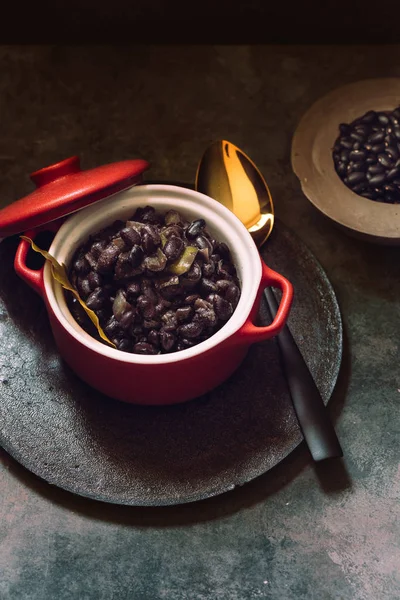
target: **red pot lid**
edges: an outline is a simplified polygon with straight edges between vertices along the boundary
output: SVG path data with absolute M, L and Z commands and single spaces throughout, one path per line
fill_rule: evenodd
M 28 195 L 12 203 L 0 211 L 0 238 L 10 236 L 39 226 L 67 215 L 115 193 L 128 188 L 141 181 L 142 174 L 149 167 L 149 163 L 140 159 L 123 161 L 109 164 L 88 170 L 81 170 L 79 157 L 75 156 L 34 172 L 30 177 L 38 188 Z

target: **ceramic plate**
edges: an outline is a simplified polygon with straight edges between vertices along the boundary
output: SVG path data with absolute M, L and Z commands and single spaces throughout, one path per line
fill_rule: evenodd
M 190 502 L 223 493 L 256 478 L 276 465 L 301 442 L 302 438 L 282 371 L 276 340 L 270 340 L 253 346 L 242 365 L 229 380 L 209 394 L 185 404 L 166 407 L 140 407 L 121 403 L 100 394 L 79 380 L 60 358 L 55 347 L 43 302 L 13 272 L 13 260 L 18 239 L 4 240 L 0 246 L 0 388 L 1 392 L 0 415 L 1 428 L 0 441 L 6 451 L 28 469 L 51 484 L 80 495 L 111 503 L 142 506 L 159 506 Z M 340 313 L 334 292 L 322 268 L 300 240 L 279 221 L 263 252 L 266 262 L 291 280 L 295 289 L 295 298 L 289 324 L 326 403 L 330 398 L 338 375 L 342 351 L 342 329 Z M 261 311 L 261 320 L 267 322 L 266 313 Z
M 349 123 L 370 110 L 392 110 L 400 105 L 400 78 L 380 78 L 356 82 L 334 90 L 314 104 L 302 118 L 293 137 L 291 158 L 293 169 L 300 181 L 303 192 L 315 207 L 334 222 L 353 235 L 378 243 L 400 245 L 400 205 L 385 204 L 366 199 L 352 192 L 341 180 L 335 170 L 332 155 L 332 149 L 339 134 L 339 123 Z

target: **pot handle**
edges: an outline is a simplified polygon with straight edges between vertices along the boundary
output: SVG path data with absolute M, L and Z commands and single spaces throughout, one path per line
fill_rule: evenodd
M 271 338 L 278 334 L 284 326 L 288 318 L 292 303 L 293 297 L 293 289 L 292 285 L 285 277 L 269 268 L 261 258 L 262 270 L 262 275 L 255 302 L 248 318 L 238 333 L 242 341 L 247 344 Z M 282 290 L 282 298 L 273 322 L 267 326 L 261 327 L 255 326 L 253 322 L 258 312 L 262 295 L 265 288 L 272 285 Z
M 39 270 L 30 269 L 26 264 L 26 259 L 31 246 L 26 240 L 21 239 L 17 249 L 14 261 L 14 268 L 18 276 L 43 298 L 45 295 L 44 281 L 43 280 L 44 264 Z M 25 232 L 24 235 L 34 241 L 34 240 L 38 233 L 45 231 L 57 232 L 63 221 L 64 220 L 58 220 L 36 229 Z

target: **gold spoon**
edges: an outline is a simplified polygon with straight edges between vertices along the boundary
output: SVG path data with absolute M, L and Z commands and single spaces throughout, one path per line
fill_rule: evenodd
M 225 140 L 213 142 L 206 150 L 199 164 L 196 175 L 195 189 L 213 198 L 227 207 L 244 223 L 259 248 L 265 243 L 272 231 L 274 223 L 274 210 L 272 198 L 266 182 L 257 167 L 245 153 L 233 144 Z M 310 372 L 286 324 L 277 337 L 285 373 L 296 414 L 305 439 L 314 460 L 319 461 L 344 455 L 323 401 Z M 265 288 L 264 295 L 272 317 L 277 313 L 277 303 L 271 288 Z

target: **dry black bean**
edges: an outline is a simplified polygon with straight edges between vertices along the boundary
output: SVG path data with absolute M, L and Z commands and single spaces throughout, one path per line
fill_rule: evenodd
M 375 175 L 369 180 L 369 183 L 374 186 L 378 186 L 382 184 L 386 179 L 386 173 L 380 173 Z
M 379 154 L 378 156 L 378 160 L 385 168 L 389 169 L 393 168 L 393 163 L 390 159 L 387 154 Z
M 376 120 L 377 116 L 376 112 L 371 110 L 372 111 L 368 111 L 361 119 L 361 122 L 370 124 L 371 123 Z
M 340 155 L 340 158 L 341 162 L 346 163 L 349 161 L 349 151 L 347 150 L 343 150 Z
M 399 152 L 397 148 L 397 147 L 389 145 L 386 149 L 386 152 L 393 161 L 397 161 L 399 158 Z
M 337 151 L 340 152 L 340 146 L 348 150 L 352 149 L 353 145 L 353 141 L 349 139 L 345 138 L 343 138 L 340 142 L 340 143 L 339 147 Z
M 375 174 L 381 173 L 385 171 L 384 166 L 379 163 L 371 165 L 368 166 L 368 172 L 372 174 L 373 175 L 377 175 Z
M 365 158 L 365 163 L 368 165 L 372 164 L 376 164 L 377 162 L 377 160 L 375 156 L 373 155 L 369 155 L 371 156 L 367 156 L 366 160 Z
M 377 131 L 379 132 L 375 132 L 368 137 L 368 142 L 373 145 L 376 144 L 383 142 L 385 135 L 383 131 Z
M 349 158 L 354 161 L 358 161 L 362 160 L 366 158 L 367 154 L 365 150 L 354 150 L 349 153 Z
M 365 135 L 362 134 L 355 131 L 350 134 L 350 138 L 355 141 L 361 144 L 362 143 L 363 143 L 365 139 Z M 354 149 L 354 144 L 353 147 Z
M 343 123 L 339 125 L 340 133 L 344 136 L 348 135 L 351 131 L 351 127 L 347 124 Z
M 357 172 L 357 171 L 349 174 L 347 179 L 350 186 L 352 186 L 359 183 L 364 180 L 365 180 L 366 176 L 367 175 L 363 172 Z
M 389 120 L 388 116 L 384 113 L 378 113 L 378 120 L 380 124 L 385 126 L 389 124 Z
M 395 167 L 387 172 L 386 175 L 386 180 L 389 181 L 395 180 L 400 174 L 400 169 L 397 167 Z
M 365 190 L 366 188 L 367 187 L 365 182 L 363 182 L 355 185 L 351 188 L 354 193 L 360 193 L 360 192 Z

